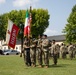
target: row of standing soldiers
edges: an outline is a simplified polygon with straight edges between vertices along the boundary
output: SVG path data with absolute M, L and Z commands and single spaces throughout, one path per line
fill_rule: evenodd
M 52 41 L 52 42 L 47 39 L 47 35 L 39 36 L 41 35 L 39 35 L 37 40 L 33 38 L 34 39 L 27 38 L 25 39 L 23 49 L 24 53 L 23 51 L 24 55 L 24 59 L 25 63 L 27 66 L 31 66 L 36 67 L 36 55 L 37 57 L 39 67 L 42 67 L 43 63 L 43 61 L 44 59 L 45 67 L 46 68 L 50 67 L 49 66 L 49 57 L 52 57 L 53 59 L 54 65 L 58 64 L 57 63 L 57 59 L 58 59 L 60 54 L 61 54 L 63 59 L 64 57 L 65 59 L 67 52 L 65 45 L 63 43 L 60 47 L 58 44 L 55 44 L 55 40 Z M 70 44 L 68 48 L 69 54 L 71 59 L 72 59 L 74 54 L 72 53 L 74 53 L 73 50 L 74 52 L 73 48 L 74 50 L 73 45 Z
M 62 58 L 64 58 L 62 59 L 67 58 L 67 54 L 69 54 L 69 58 L 72 60 L 74 57 L 75 59 L 76 51 L 76 45 L 71 43 L 67 46 L 66 45 L 62 43 L 60 47 L 60 52 Z
M 23 51 L 24 49 L 24 60 L 26 65 L 35 67 L 36 65 L 36 56 L 37 54 L 37 56 L 39 67 L 42 67 L 43 61 L 42 61 L 44 57 L 45 68 L 46 66 L 46 68 L 49 67 L 49 50 L 50 48 L 51 50 L 50 46 L 51 48 L 51 45 L 48 39 L 47 40 L 47 35 L 43 35 L 42 37 L 40 36 L 39 35 L 38 40 L 34 39 L 35 38 L 31 39 L 30 40 L 29 42 L 28 38 L 25 39 L 23 49 L 24 47 Z M 53 41 L 51 53 L 53 57 L 54 63 L 56 66 L 57 62 L 57 52 L 55 44 L 55 40 L 53 40 Z M 38 53 L 36 53 L 36 52 L 37 52 Z

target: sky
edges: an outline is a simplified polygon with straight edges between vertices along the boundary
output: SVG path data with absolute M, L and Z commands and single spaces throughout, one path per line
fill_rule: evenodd
M 69 16 L 74 5 L 76 4 L 76 0 L 0 0 L 0 14 L 3 14 L 11 11 L 12 10 L 20 10 L 24 9 L 25 10 L 30 8 L 31 5 L 33 10 L 35 8 L 36 9 L 40 8 L 47 9 L 49 13 L 50 17 L 49 22 L 49 26 L 44 33 L 45 34 L 47 34 L 49 36 L 62 35 L 63 34 L 62 31 L 66 25 L 67 24 L 67 20 Z

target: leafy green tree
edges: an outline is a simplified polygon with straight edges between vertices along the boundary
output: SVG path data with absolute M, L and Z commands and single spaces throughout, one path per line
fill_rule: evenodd
M 7 21 L 8 15 L 8 13 L 5 14 L 1 15 L 0 16 L 0 39 L 4 39 L 5 40 L 6 35 L 7 25 L 8 19 Z
M 32 14 L 32 23 L 31 23 L 31 34 L 34 35 L 36 38 L 39 34 L 43 34 L 47 27 L 49 26 L 49 18 L 50 18 L 50 15 L 48 14 L 48 10 L 45 10 L 45 9 L 34 9 L 31 11 L 31 14 Z M 8 19 L 11 19 L 18 27 L 21 28 L 20 25 L 24 25 L 25 22 L 25 16 L 27 16 L 25 15 L 26 11 L 25 10 L 20 10 L 18 11 L 18 10 L 12 10 L 11 12 L 2 15 L 0 15 L 0 17 L 3 17 L 1 21 L 2 22 L 2 25 L 3 27 L 0 27 L 1 28 L 3 29 L 3 32 L 1 31 L 0 34 L 3 34 L 4 36 L 1 37 L 0 35 L 0 38 L 4 37 L 5 38 L 5 34 L 7 29 L 7 25 L 8 25 Z M 19 36 L 18 37 L 20 38 L 21 36 L 19 31 Z M 5 27 L 3 28 L 3 27 Z
M 72 11 L 68 19 L 67 20 L 68 23 L 66 25 L 63 31 L 65 34 L 66 32 L 66 42 L 71 43 L 69 42 L 74 43 L 76 43 L 76 4 L 72 9 Z
M 32 12 L 32 20 L 31 31 L 32 35 L 38 36 L 39 34 L 43 34 L 46 29 L 49 25 L 49 17 L 50 17 L 48 13 L 48 10 L 39 9 L 35 10 L 37 9 L 33 9 Z

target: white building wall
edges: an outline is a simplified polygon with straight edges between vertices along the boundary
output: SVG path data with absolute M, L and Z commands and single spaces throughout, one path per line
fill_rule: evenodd
M 14 49 L 14 50 L 18 50 L 17 51 L 21 52 L 21 45 L 16 45 Z M 7 46 L 2 46 L 2 50 L 8 50 L 8 46 L 6 45 Z M 9 48 L 12 49 L 14 48 Z
M 20 52 L 21 52 L 21 45 L 16 45 L 14 50 L 16 50 Z
M 7 50 L 8 48 L 8 46 L 2 46 L 2 50 Z

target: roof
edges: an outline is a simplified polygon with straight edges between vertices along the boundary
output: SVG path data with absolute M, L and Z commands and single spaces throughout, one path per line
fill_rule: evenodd
M 48 39 L 51 40 L 61 41 L 65 41 L 66 37 L 65 39 L 65 35 L 56 35 L 54 36 L 49 36 Z

